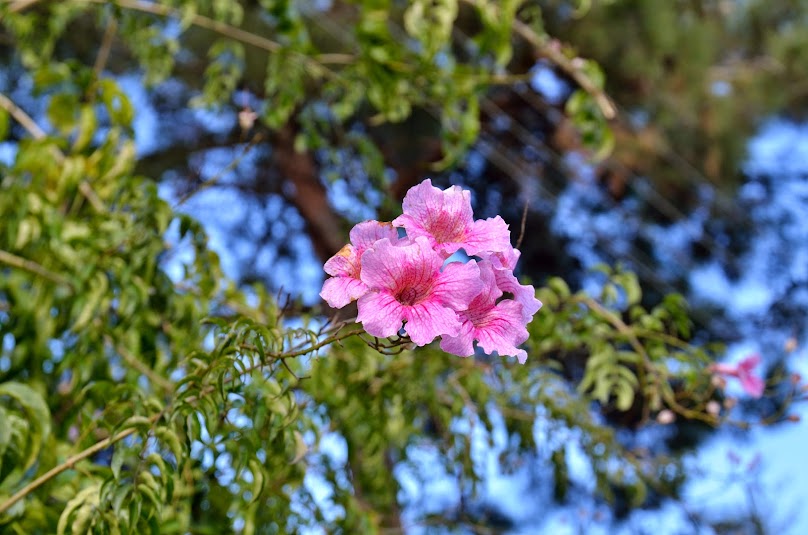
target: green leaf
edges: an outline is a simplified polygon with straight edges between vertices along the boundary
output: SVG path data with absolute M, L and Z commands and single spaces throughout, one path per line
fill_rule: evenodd
M 105 78 L 99 81 L 99 87 L 100 97 L 106 108 L 110 118 L 115 125 L 130 128 L 134 117 L 134 110 L 128 97 L 120 88 L 116 82 L 111 79 Z
M 44 398 L 36 391 L 24 384 L 15 382 L 0 383 L 0 409 L 5 405 L 2 400 L 5 396 L 17 402 L 25 412 L 31 432 L 29 438 L 30 447 L 27 458 L 22 466 L 17 468 L 23 473 L 35 463 L 41 449 L 51 434 L 51 415 Z
M 7 412 L 3 407 L 0 407 L 0 473 L 2 473 L 3 467 L 3 458 L 5 453 L 11 442 L 12 431 L 11 426 Z
M 251 491 L 252 493 L 252 498 L 251 503 L 256 502 L 260 497 L 264 489 L 265 483 L 265 476 L 261 464 L 255 458 L 251 458 L 248 462 L 249 469 L 253 479 L 253 483 Z
M 293 433 L 295 441 L 295 455 L 289 464 L 295 464 L 302 460 L 305 456 L 308 451 L 308 447 L 302 435 L 299 431 L 295 430 L 294 429 Z
M 110 465 L 111 470 L 115 479 L 118 480 L 120 479 L 120 471 L 126 456 L 126 450 L 122 444 L 118 444 L 115 449 Z
M 457 0 L 413 0 L 404 14 L 404 27 L 409 34 L 419 40 L 423 46 L 427 57 L 431 57 L 449 42 L 454 21 L 457 16 L 458 10 Z
M 78 132 L 72 148 L 74 152 L 82 151 L 92 140 L 97 128 L 97 119 L 95 109 L 90 105 L 86 105 L 81 108 L 78 124 Z
M 619 382 L 616 391 L 616 407 L 621 411 L 626 411 L 630 409 L 634 401 L 634 389 L 627 383 L 623 382 Z
M 92 504 L 86 503 L 81 507 L 80 507 L 74 517 L 71 527 L 71 535 L 79 535 L 87 532 L 96 510 Z
M 181 444 L 180 439 L 174 431 L 165 427 L 156 427 L 154 431 L 155 436 L 164 444 L 168 446 L 175 458 L 178 467 L 181 465 L 184 457 L 184 449 Z
M 97 504 L 99 495 L 99 487 L 96 485 L 92 485 L 76 493 L 75 497 L 68 502 L 62 512 L 57 525 L 57 535 L 65 535 L 68 523 L 75 512 L 82 508 L 86 503 L 93 504 Z
M 162 503 L 158 495 L 152 487 L 146 484 L 140 484 L 136 487 L 139 494 L 146 497 L 154 508 L 159 511 L 162 507 Z
M 8 112 L 4 109 L 0 109 L 0 142 L 4 141 L 9 133 L 10 125 L 10 116 Z
M 64 134 L 68 133 L 75 127 L 79 113 L 79 101 L 76 95 L 68 93 L 57 93 L 51 97 L 47 111 L 47 117 L 52 126 Z
M 571 294 L 570 290 L 567 284 L 564 280 L 559 277 L 553 277 L 547 281 L 547 287 L 551 289 L 555 294 L 559 296 L 561 300 L 565 300 L 569 298 Z

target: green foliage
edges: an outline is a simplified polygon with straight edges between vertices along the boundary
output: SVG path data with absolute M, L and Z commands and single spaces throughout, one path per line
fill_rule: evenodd
M 407 32 L 418 40 L 424 48 L 424 53 L 431 58 L 450 43 L 451 33 L 458 10 L 457 0 L 414 0 L 407 9 L 404 16 L 404 26 Z
M 612 153 L 615 141 L 613 134 L 594 96 L 589 92 L 579 89 L 570 96 L 565 105 L 565 110 L 579 131 L 583 145 L 593 152 L 593 158 L 597 161 L 604 159 Z M 605 80 L 603 72 L 595 61 L 579 60 L 579 69 L 596 90 L 603 91 Z
M 640 303 L 642 296 L 636 277 L 632 273 L 611 270 L 605 266 L 599 269 L 605 277 L 600 296 L 596 299 L 581 291 L 572 295 L 562 279 L 551 279 L 537 294 L 544 304 L 537 321 L 531 325 L 531 340 L 536 340 L 536 350 L 549 355 L 563 367 L 565 360 L 581 350 L 586 351 L 586 363 L 583 376 L 577 388 L 580 392 L 587 393 L 605 407 L 624 412 L 638 406 L 643 420 L 665 408 L 687 418 L 697 418 L 717 424 L 717 419 L 706 414 L 705 407 L 713 395 L 708 375 L 702 372 L 714 358 L 704 349 L 682 341 L 690 336 L 690 323 L 683 299 L 677 295 L 670 295 L 661 303 L 648 312 Z M 673 379 L 684 382 L 677 387 L 689 393 L 686 405 L 679 402 L 671 387 Z

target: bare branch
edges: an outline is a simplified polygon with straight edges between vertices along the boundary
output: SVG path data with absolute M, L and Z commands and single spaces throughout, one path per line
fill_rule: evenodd
M 4 94 L 0 93 L 0 108 L 5 109 L 34 139 L 41 139 L 47 136 L 46 134 L 32 118 L 7 97 Z M 61 159 L 65 158 L 62 154 Z
M 3 250 L 0 250 L 0 262 L 12 267 L 24 270 L 56 283 L 65 285 L 69 287 L 73 290 L 74 288 L 72 284 L 68 279 L 61 275 L 51 271 L 39 264 L 31 260 L 23 258 Z

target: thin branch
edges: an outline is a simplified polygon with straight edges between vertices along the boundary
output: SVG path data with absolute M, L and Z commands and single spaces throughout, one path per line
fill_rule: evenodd
M 0 249 L 0 262 L 12 267 L 24 270 L 49 280 L 58 284 L 62 284 L 74 289 L 73 285 L 68 279 L 61 275 L 51 271 L 36 262 L 18 256 Z
M 199 187 L 192 189 L 181 196 L 174 205 L 174 209 L 176 209 L 187 201 L 193 196 L 208 188 L 215 186 L 227 172 L 234 170 L 256 145 L 263 140 L 263 136 L 258 132 L 243 149 L 241 153 L 235 158 L 229 164 L 210 179 L 202 183 Z
M 526 226 L 526 222 L 528 211 L 529 201 L 530 200 L 526 199 L 524 205 L 521 221 L 520 234 L 515 247 L 517 250 L 521 246 L 523 239 L 525 235 Z
M 110 53 L 115 34 L 118 26 L 116 19 L 110 18 L 107 24 L 93 69 L 95 79 L 100 78 L 102 72 L 106 66 Z
M 86 180 L 82 180 L 79 184 L 79 190 L 85 198 L 96 211 L 100 213 L 104 213 L 106 211 L 106 207 L 104 206 L 103 202 L 94 191 L 91 186 Z
M 317 351 L 321 348 L 335 342 L 363 333 L 365 329 L 356 329 L 340 334 L 335 334 L 309 347 L 287 353 L 281 353 L 275 354 L 271 353 L 266 355 L 274 359 L 278 359 L 293 358 Z
M 143 362 L 127 351 L 126 349 L 115 344 L 113 339 L 108 335 L 104 336 L 106 342 L 111 348 L 117 352 L 128 365 L 144 375 L 153 383 L 169 393 L 173 393 L 174 389 L 174 384 L 157 373 Z
M 17 0 L 10 5 L 9 12 L 13 13 L 21 11 L 30 7 L 38 2 L 40 0 Z
M 577 68 L 573 60 L 567 57 L 557 45 L 555 41 L 541 39 L 527 24 L 515 19 L 513 25 L 515 32 L 531 44 L 538 55 L 548 60 L 559 68 L 573 80 L 580 88 L 593 97 L 603 115 L 608 121 L 617 117 L 617 109 L 615 105 L 603 89 L 598 87 L 581 69 Z
M 41 486 L 65 471 L 74 467 L 75 464 L 113 445 L 127 437 L 137 432 L 137 428 L 130 428 L 124 430 L 93 445 L 77 454 L 70 457 L 60 464 L 50 470 L 21 489 L 4 502 L 0 504 L 0 515 L 9 509 L 16 503 Z
M 262 356 L 267 357 L 273 361 L 280 361 L 286 366 L 285 359 L 290 358 L 295 358 L 310 353 L 312 353 L 325 346 L 364 332 L 364 329 L 355 329 L 341 334 L 335 334 L 309 347 L 295 351 L 275 353 L 268 353 Z M 232 375 L 224 379 L 222 384 L 225 385 L 235 382 L 238 378 L 242 377 L 262 368 L 269 363 L 263 361 L 247 367 L 242 370 L 236 375 Z M 201 390 L 198 395 L 192 395 L 185 398 L 185 403 L 192 403 L 197 401 L 201 397 L 215 391 L 218 386 L 209 384 Z M 257 351 L 257 347 L 247 344 L 242 344 L 238 347 L 252 351 Z
M 35 139 L 41 139 L 47 136 L 46 134 L 33 119 L 5 95 L 0 92 L 0 107 L 4 109 Z

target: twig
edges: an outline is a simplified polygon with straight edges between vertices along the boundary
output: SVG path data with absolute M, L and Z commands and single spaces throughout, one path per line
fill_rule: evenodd
M 107 63 L 110 53 L 114 37 L 118 27 L 116 19 L 110 17 L 103 36 L 101 45 L 93 67 L 94 77 L 96 79 L 100 78 L 101 74 Z
M 30 7 L 40 0 L 18 0 L 15 2 L 13 2 L 9 9 L 9 12 L 18 12 Z
M 562 51 L 551 41 L 544 41 L 526 24 L 518 20 L 514 20 L 513 26 L 516 33 L 533 46 L 537 55 L 547 59 L 562 70 L 566 74 L 582 89 L 593 97 L 601 112 L 608 121 L 617 117 L 617 108 L 607 94 L 600 88 L 583 72 L 574 65 L 573 61 L 566 57 Z
M 33 138 L 40 139 L 46 137 L 46 134 L 33 119 L 6 96 L 0 92 L 0 106 L 8 112 L 24 129 L 30 133 Z
M 310 347 L 287 353 L 283 353 L 275 354 L 271 353 L 266 355 L 274 359 L 278 359 L 293 358 L 317 351 L 319 349 L 334 342 L 356 335 L 363 333 L 365 329 L 355 329 L 345 333 L 333 335 Z
M 143 374 L 153 383 L 170 393 L 174 391 L 174 384 L 157 373 L 143 362 L 138 359 L 123 348 L 115 344 L 113 339 L 109 335 L 105 335 L 104 338 L 107 344 L 121 356 L 126 363 L 137 371 Z
M 204 190 L 217 185 L 219 181 L 226 173 L 236 168 L 252 149 L 256 145 L 264 138 L 260 133 L 254 136 L 237 157 L 218 173 L 210 179 L 204 182 L 198 187 L 187 192 L 180 197 L 174 206 L 175 209 L 185 203 L 193 196 Z
M 133 427 L 122 431 L 95 444 L 77 454 L 70 457 L 60 464 L 50 470 L 21 489 L 4 502 L 0 504 L 0 514 L 2 514 L 23 498 L 41 486 L 65 471 L 71 468 L 77 463 L 91 456 L 96 453 L 109 447 L 138 431 Z
M 13 267 L 24 270 L 42 277 L 58 284 L 62 284 L 67 286 L 74 291 L 74 286 L 68 279 L 61 275 L 51 271 L 36 262 L 18 256 L 0 249 L 0 262 Z
M 524 237 L 526 228 L 526 217 L 527 219 L 529 201 L 526 198 L 524 205 L 521 221 L 520 235 L 515 246 L 516 250 L 520 247 Z

